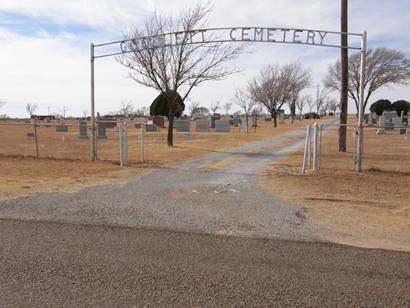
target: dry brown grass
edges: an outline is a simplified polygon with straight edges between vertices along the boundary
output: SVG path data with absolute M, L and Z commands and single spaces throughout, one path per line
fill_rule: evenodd
M 366 129 L 364 149 L 364 173 L 358 174 L 352 170 L 352 130 L 349 131 L 348 153 L 337 153 L 337 131 L 335 129 L 324 136 L 323 149 L 323 154 L 320 173 L 316 175 L 312 174 L 304 175 L 299 174 L 303 154 L 302 149 L 294 154 L 269 166 L 264 175 L 263 181 L 267 188 L 277 196 L 285 200 L 302 206 L 301 214 L 314 224 L 321 226 L 327 232 L 324 236 L 325 240 L 365 247 L 383 248 L 401 250 L 410 250 L 410 142 L 396 130 L 385 135 L 376 136 L 375 129 Z
M 74 190 L 87 185 L 92 185 L 125 178 L 132 175 L 136 175 L 155 167 L 171 163 L 175 163 L 217 151 L 223 151 L 227 149 L 282 134 L 291 130 L 305 126 L 313 121 L 295 121 L 294 126 L 288 123 L 280 124 L 278 128 L 273 128 L 271 122 L 260 121 L 256 133 L 243 134 L 236 131 L 227 134 L 221 133 L 190 133 L 191 140 L 185 141 L 182 133 L 175 133 L 175 148 L 166 147 L 166 128 L 156 133 L 145 133 L 145 164 L 139 164 L 139 130 L 130 127 L 129 134 L 129 156 L 131 163 L 128 168 L 120 168 L 116 162 L 119 155 L 118 134 L 111 130 L 107 130 L 108 140 L 98 140 L 98 147 L 99 161 L 95 163 L 89 161 L 89 155 L 90 147 L 89 140 L 78 139 L 78 127 L 69 127 L 69 133 L 55 133 L 55 127 L 43 127 L 39 128 L 40 159 L 24 156 L 35 156 L 35 142 L 26 137 L 26 133 L 32 131 L 32 125 L 0 125 L 0 198 L 24 195 L 32 192 L 48 190 Z M 234 161 L 225 161 L 220 164 L 230 164 Z M 219 168 L 223 165 L 216 165 L 215 168 Z

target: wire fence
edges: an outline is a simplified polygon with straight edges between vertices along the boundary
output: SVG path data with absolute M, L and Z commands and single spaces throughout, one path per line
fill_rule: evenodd
M 91 158 L 91 125 L 89 121 L 81 120 L 67 120 L 63 123 L 57 120 L 47 122 L 43 121 L 32 122 L 25 120 L 0 120 L 0 156 L 11 156 L 56 159 L 83 160 L 88 162 Z M 145 151 L 149 154 L 146 161 L 164 161 L 163 151 L 167 143 L 167 127 L 152 125 L 145 131 L 146 120 L 142 118 L 131 121 L 125 121 L 127 125 L 127 154 L 129 162 L 142 162 Z M 98 120 L 96 132 L 97 154 L 98 160 L 111 161 L 116 162 L 120 161 L 120 128 L 124 121 L 112 121 Z M 196 132 L 196 123 L 191 120 L 189 133 L 174 131 L 174 141 L 177 146 L 184 146 L 206 151 L 210 141 L 211 147 L 217 147 L 224 141 L 227 134 L 215 133 L 215 129 L 210 128 L 208 132 Z M 241 129 L 237 126 L 230 126 L 230 135 L 240 133 Z M 141 138 L 144 138 L 143 151 L 141 151 Z M 266 129 L 265 125 L 262 129 Z
M 303 163 L 302 172 L 312 169 L 314 171 L 343 171 L 355 169 L 356 149 L 356 139 L 358 135 L 358 129 L 356 125 L 323 124 L 317 126 L 317 132 L 316 134 L 313 126 L 308 131 L 306 140 L 305 155 Z M 362 166 L 364 171 L 376 171 L 400 173 L 410 173 L 410 129 L 407 125 L 407 121 L 403 121 L 394 125 L 379 126 L 367 125 L 363 126 L 363 145 Z M 346 134 L 346 138 L 342 145 L 339 141 L 339 135 L 340 131 Z M 315 136 L 317 133 L 317 143 L 315 143 Z

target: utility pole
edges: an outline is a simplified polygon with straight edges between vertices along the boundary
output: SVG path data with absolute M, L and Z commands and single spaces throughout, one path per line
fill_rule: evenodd
M 90 53 L 91 75 L 91 160 L 94 161 L 97 159 L 96 135 L 96 128 L 95 109 L 95 91 L 94 70 L 94 59 L 95 61 L 94 54 L 94 44 L 90 43 Z
M 348 41 L 348 0 L 341 0 L 341 33 L 342 31 L 341 40 L 341 80 L 340 103 L 340 113 L 339 117 L 340 121 L 339 134 L 339 152 L 347 152 L 347 130 L 346 123 L 347 125 L 348 102 Z

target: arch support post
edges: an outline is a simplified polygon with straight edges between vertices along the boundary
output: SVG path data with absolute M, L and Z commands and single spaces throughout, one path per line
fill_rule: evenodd
M 356 168 L 355 168 L 357 172 L 362 172 L 362 167 L 363 145 L 363 127 L 364 109 L 364 105 L 365 71 L 365 60 L 367 49 L 367 31 L 363 31 L 361 39 L 361 53 L 360 76 L 360 86 L 359 101 L 358 120 L 357 127 L 358 131 L 357 135 L 356 160 Z

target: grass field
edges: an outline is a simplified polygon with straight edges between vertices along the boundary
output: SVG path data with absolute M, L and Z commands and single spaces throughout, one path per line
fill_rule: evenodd
M 300 205 L 304 208 L 299 214 L 313 223 L 328 230 L 328 235 L 324 239 L 346 244 L 368 247 L 384 248 L 410 251 L 410 142 L 396 130 L 384 135 L 376 135 L 376 129 L 371 128 L 365 129 L 363 163 L 365 172 L 358 174 L 352 170 L 353 144 L 353 132 L 349 129 L 348 153 L 338 153 L 337 129 L 335 128 L 323 136 L 321 167 L 319 174 L 300 175 L 303 153 L 302 149 L 280 161 L 274 163 L 266 170 L 261 179 L 266 188 L 284 200 Z
M 114 180 L 117 181 L 132 175 L 143 174 L 153 168 L 168 164 L 182 161 L 216 151 L 220 151 L 277 135 L 311 124 L 314 120 L 295 121 L 293 125 L 289 123 L 279 124 L 279 128 L 273 128 L 273 123 L 260 120 L 255 133 L 252 128 L 249 134 L 240 133 L 237 128 L 233 128 L 231 133 L 198 133 L 194 132 L 190 133 L 191 140 L 184 140 L 182 133 L 175 133 L 175 147 L 169 149 L 166 145 L 166 129 L 153 133 L 145 133 L 145 164 L 139 163 L 140 147 L 139 149 L 140 132 L 131 125 L 129 131 L 129 152 L 130 166 L 126 168 L 120 168 L 118 164 L 119 154 L 118 133 L 114 133 L 111 129 L 107 129 L 108 140 L 98 140 L 98 154 L 100 161 L 96 162 L 90 162 L 90 140 L 78 139 L 79 130 L 77 126 L 70 126 L 67 133 L 55 132 L 55 127 L 39 127 L 38 132 L 38 138 L 40 159 L 35 159 L 35 141 L 25 135 L 33 130 L 32 125 L 28 124 L 18 124 L 0 125 L 0 162 L 2 167 L 0 171 L 0 198 L 12 197 L 45 190 L 75 190 L 82 187 Z

